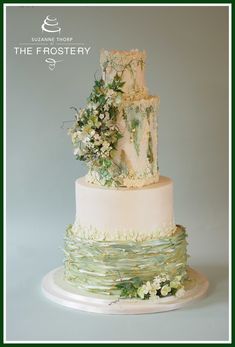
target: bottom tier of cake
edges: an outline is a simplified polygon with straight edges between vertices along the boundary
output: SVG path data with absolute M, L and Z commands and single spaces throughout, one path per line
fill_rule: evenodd
M 92 293 L 106 295 L 117 295 L 121 297 L 138 297 L 142 299 L 161 297 L 172 295 L 181 296 L 184 292 L 184 282 L 187 278 L 187 249 L 186 232 L 183 226 L 177 225 L 176 231 L 171 236 L 158 239 L 153 239 L 141 241 L 111 241 L 87 239 L 83 238 L 70 226 L 66 230 L 64 250 L 65 257 L 64 262 L 64 271 L 66 281 L 78 288 Z

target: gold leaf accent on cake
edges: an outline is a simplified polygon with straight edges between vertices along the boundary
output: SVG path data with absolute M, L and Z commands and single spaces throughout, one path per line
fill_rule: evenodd
M 124 150 L 122 148 L 120 158 L 120 165 L 125 172 L 128 172 L 133 170 L 133 168 L 131 162 L 128 158 Z

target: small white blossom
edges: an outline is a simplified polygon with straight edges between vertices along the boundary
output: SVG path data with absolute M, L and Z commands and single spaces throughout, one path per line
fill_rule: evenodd
M 181 297 L 185 294 L 185 290 L 182 286 L 182 288 L 178 289 L 175 295 L 176 295 L 176 297 L 180 298 Z
M 88 148 L 93 148 L 94 147 L 94 143 L 92 142 L 88 142 L 87 144 Z
M 113 102 L 114 101 L 110 98 L 109 97 L 106 101 L 107 106 L 108 105 L 111 105 Z
M 87 136 L 85 138 L 84 136 L 83 142 L 86 143 L 90 142 L 90 138 L 91 137 Z
M 96 110 L 96 108 L 100 105 L 97 103 L 90 102 L 87 104 L 87 108 L 90 110 Z
M 101 119 L 103 119 L 105 117 L 104 114 L 100 114 L 99 117 Z
M 76 147 L 74 150 L 74 155 L 79 155 L 81 152 L 79 147 Z
M 112 97 L 114 93 L 115 92 L 111 89 L 109 89 L 107 93 L 107 97 Z
M 117 95 L 115 99 L 115 104 L 118 105 L 120 104 L 122 100 L 121 95 Z
M 160 284 L 162 281 L 160 276 L 159 275 L 155 277 L 153 281 L 154 284 L 156 285 L 160 285 Z
M 99 104 L 97 103 L 92 103 L 92 109 L 95 110 L 99 107 Z
M 161 295 L 163 296 L 167 296 L 168 294 L 171 290 L 171 289 L 168 285 L 164 285 L 161 289 Z
M 171 280 L 170 279 L 169 275 L 168 275 L 164 273 L 162 273 L 161 276 L 161 280 L 162 282 L 166 282 L 167 280 Z
M 94 136 L 94 139 L 99 140 L 100 138 L 100 136 L 97 132 Z
M 138 288 L 137 292 L 138 296 L 142 299 L 144 299 L 145 294 L 145 290 L 143 286 L 142 286 Z
M 102 146 L 101 151 L 104 152 L 109 148 L 110 144 L 106 141 L 104 141 Z
M 161 288 L 161 282 L 153 282 L 155 289 L 158 290 Z
M 143 285 L 145 295 L 146 294 L 147 294 L 152 290 L 152 286 L 150 282 L 148 281 L 147 280 L 146 284 Z

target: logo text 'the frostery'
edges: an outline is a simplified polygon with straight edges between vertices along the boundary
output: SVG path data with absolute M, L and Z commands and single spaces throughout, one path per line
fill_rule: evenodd
M 50 70 L 53 71 L 55 67 L 58 62 L 62 62 L 61 57 L 63 56 L 86 55 L 90 54 L 91 48 L 90 46 L 87 46 L 83 43 L 79 43 L 74 41 L 73 37 L 61 36 L 62 30 L 56 17 L 48 15 L 43 21 L 41 27 L 42 33 L 47 33 L 51 36 L 47 36 L 31 37 L 31 42 L 20 44 L 14 47 L 14 51 L 16 55 L 25 55 L 30 56 L 34 55 L 39 56 L 45 56 L 46 59 L 44 61 L 47 63 Z M 60 57 L 59 61 L 56 57 Z M 60 36 L 55 36 L 58 34 Z

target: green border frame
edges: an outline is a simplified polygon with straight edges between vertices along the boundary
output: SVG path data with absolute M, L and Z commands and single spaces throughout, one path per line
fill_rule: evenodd
M 109 5 L 116 4 L 128 4 L 132 5 L 137 4 L 160 4 L 163 6 L 166 4 L 185 4 L 185 6 L 189 5 L 212 4 L 226 4 L 231 5 L 231 45 L 233 42 L 233 22 L 234 18 L 233 1 L 221 1 L 217 0 L 213 1 L 189 1 L 185 2 L 177 1 L 159 1 L 149 0 L 146 2 L 139 0 L 134 1 L 132 0 L 127 1 L 123 0 L 105 1 L 107 0 L 99 1 L 78 1 L 70 0 L 68 3 L 61 1 L 40 1 L 30 2 L 22 1 L 18 2 L 14 1 L 1 1 L 2 7 L 1 5 L 2 33 L 2 49 L 3 53 L 1 56 L 1 61 L 2 67 L 1 71 L 3 84 L 2 85 L 2 89 L 4 92 L 4 67 L 3 63 L 4 45 L 4 4 L 14 4 L 17 6 L 21 4 L 33 5 L 42 4 L 50 4 L 53 6 L 60 2 L 65 5 L 72 4 L 95 4 L 105 4 Z M 4 138 L 4 93 L 1 94 L 1 99 L 3 110 L 0 124 L 2 128 L 1 151 L 2 157 L 1 164 L 2 182 L 1 186 L 2 192 L 2 197 L 4 194 Z M 232 170 L 232 165 L 234 142 L 232 136 L 233 122 L 232 101 L 235 97 L 233 94 L 232 82 L 231 83 L 231 134 L 231 172 Z M 4 299 L 3 295 L 4 291 L 4 281 L 3 276 L 4 268 L 4 242 L 3 231 L 1 238 L 2 246 L 2 255 L 1 260 L 2 278 L 2 308 L 4 304 Z M 2 320 L 3 324 L 1 326 L 1 339 L 0 341 L 1 345 L 9 344 L 17 346 L 19 343 L 14 343 L 4 342 L 4 327 L 5 323 L 4 318 L 4 312 L 3 310 Z M 234 334 L 232 329 L 233 323 L 232 307 L 233 301 L 231 296 L 231 343 L 215 343 L 222 345 L 232 344 Z M 150 344 L 155 345 L 169 346 L 180 343 L 175 342 L 173 343 L 164 343 L 158 342 Z M 34 343 L 25 343 L 25 345 L 33 345 L 41 344 L 45 345 L 58 344 L 55 342 L 50 343 L 36 342 Z M 4 230 L 4 201 L 2 198 L 2 230 Z M 77 342 L 76 344 L 87 346 L 99 345 L 103 343 L 82 343 Z M 105 343 L 105 345 L 124 345 L 136 344 L 131 342 L 126 344 L 113 342 L 115 343 Z M 234 73 L 231 65 L 231 80 L 233 82 Z M 231 199 L 235 189 L 231 183 Z M 232 66 L 233 51 L 231 46 L 231 64 Z M 231 200 L 231 218 L 232 220 L 233 205 Z M 202 343 L 194 342 L 190 344 L 196 344 L 201 345 Z M 231 228 L 233 231 L 233 219 L 231 222 Z M 230 265 L 233 269 L 233 257 Z M 146 345 L 146 343 L 138 343 L 138 345 Z M 231 237 L 231 252 L 232 250 L 232 235 Z M 61 345 L 68 345 L 68 343 L 61 343 Z M 231 182 L 232 180 L 232 171 L 231 173 Z M 232 284 L 233 277 L 232 275 L 231 282 Z M 183 345 L 190 345 L 186 343 Z M 212 342 L 211 344 L 216 344 Z

